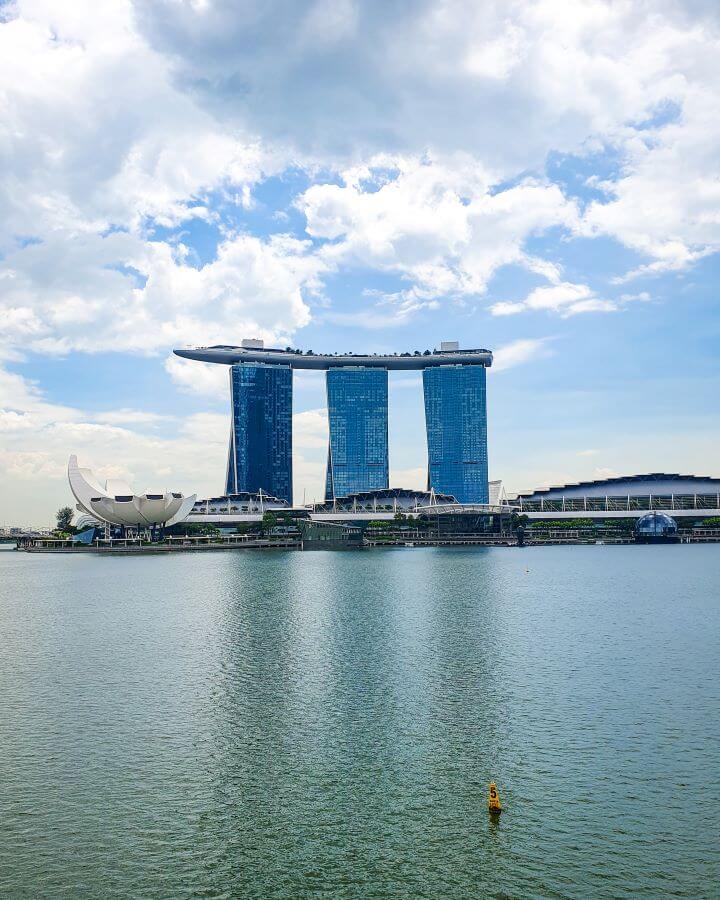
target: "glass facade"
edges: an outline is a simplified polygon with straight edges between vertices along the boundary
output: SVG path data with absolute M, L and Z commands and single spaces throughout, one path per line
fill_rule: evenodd
M 428 453 L 428 489 L 453 495 L 459 503 L 488 503 L 487 417 L 486 396 L 486 369 L 480 365 L 450 365 L 423 369 L 423 381 Z
M 675 520 L 666 514 L 659 512 L 652 512 L 640 518 L 635 525 L 634 532 L 636 540 L 641 541 L 650 541 L 676 538 L 678 534 L 678 526 Z
M 226 494 L 261 491 L 292 504 L 292 370 L 289 366 L 257 364 L 234 364 L 230 369 L 232 420 L 226 482 Z
M 358 492 L 385 489 L 389 484 L 388 449 L 388 370 L 381 368 L 345 367 L 328 369 L 326 376 L 329 426 L 329 444 L 326 483 L 326 501 Z

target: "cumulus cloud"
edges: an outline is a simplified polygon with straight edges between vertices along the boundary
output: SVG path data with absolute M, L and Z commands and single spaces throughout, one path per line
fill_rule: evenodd
M 602 312 L 615 312 L 622 309 L 628 304 L 636 301 L 647 302 L 651 299 L 650 294 L 645 291 L 635 294 L 624 293 L 613 299 L 603 299 L 595 295 L 594 291 L 586 285 L 563 282 L 534 288 L 523 301 L 501 301 L 491 305 L 489 309 L 493 316 L 511 316 L 527 311 L 540 311 L 556 313 L 565 318 L 583 313 Z
M 176 420 L 137 410 L 124 410 L 96 413 L 48 402 L 37 387 L 23 378 L 0 369 L 0 488 L 3 498 L 2 524 L 10 524 L 7 515 L 12 513 L 14 525 L 22 517 L 24 524 L 40 524 L 47 521 L 53 510 L 68 502 L 68 492 L 65 474 L 69 454 L 77 453 L 82 463 L 96 469 L 102 477 L 121 477 L 136 485 L 137 489 L 179 490 L 209 494 L 219 492 L 227 445 L 227 416 L 201 413 Z
M 192 361 L 173 355 L 167 357 L 164 363 L 165 370 L 174 382 L 184 393 L 217 397 L 228 393 L 229 385 L 229 378 L 227 366 L 221 365 Z
M 213 260 L 200 268 L 192 265 L 184 244 L 150 239 L 154 229 L 197 217 L 213 221 L 208 192 L 246 199 L 249 186 L 276 169 L 277 153 L 237 127 L 222 124 L 174 82 L 170 60 L 154 50 L 137 30 L 130 0 L 107 0 L 100 15 L 86 0 L 60 5 L 40 0 L 21 0 L 9 9 L 0 28 L 0 107 L 0 251 L 4 256 L 0 301 L 4 340 L 12 347 L 50 353 L 112 349 L 133 352 L 158 352 L 178 343 L 228 340 L 250 331 L 279 340 L 310 319 L 304 295 L 314 291 L 324 264 L 312 256 L 310 243 L 279 235 L 264 239 L 225 231 Z
M 528 257 L 523 248 L 528 237 L 554 226 L 575 227 L 578 211 L 557 186 L 530 177 L 504 190 L 496 190 L 488 171 L 476 161 L 464 156 L 451 159 L 379 157 L 366 167 L 351 169 L 342 174 L 342 183 L 311 186 L 297 202 L 307 218 L 307 231 L 312 237 L 327 240 L 320 253 L 334 267 L 342 263 L 366 266 L 394 272 L 413 282 L 413 287 L 396 298 L 402 303 L 413 304 L 448 294 L 483 294 L 491 277 L 501 266 L 516 263 L 533 270 L 551 265 Z
M 248 330 L 282 340 L 309 321 L 308 300 L 331 270 L 352 266 L 395 273 L 409 284 L 364 321 L 371 327 L 400 322 L 444 297 L 482 294 L 497 270 L 512 263 L 546 275 L 551 285 L 523 301 L 494 304 L 494 315 L 508 315 L 545 302 L 566 314 L 612 310 L 613 299 L 592 295 L 555 303 L 559 288 L 555 262 L 528 254 L 527 241 L 555 226 L 582 235 L 610 234 L 647 258 L 625 278 L 685 268 L 717 248 L 718 76 L 715 62 L 720 43 L 716 21 L 695 24 L 701 12 L 667 1 L 648 17 L 642 5 L 590 0 L 574 6 L 572 15 L 552 0 L 509 4 L 422 1 L 390 11 L 380 3 L 248 4 L 107 1 L 99 17 L 87 0 L 70 4 L 17 0 L 0 26 L 0 82 L 4 87 L 0 158 L 0 241 L 7 267 L 0 281 L 0 302 L 9 345 L 52 353 L 106 349 L 161 353 L 174 343 L 236 339 Z M 197 218 L 215 222 L 214 195 L 246 208 L 253 184 L 296 163 L 316 181 L 298 200 L 312 242 L 225 232 L 214 260 L 200 268 L 191 265 L 182 245 L 150 240 L 151 229 Z M 549 149 L 580 153 L 600 142 L 615 149 L 621 162 L 620 176 L 597 183 L 606 193 L 583 212 L 541 173 Z
M 390 6 L 380 0 L 331 4 L 250 0 L 240 8 L 231 0 L 218 0 L 201 6 L 169 0 L 136 0 L 142 34 L 152 47 L 173 57 L 178 75 L 219 114 L 308 154 L 332 159 L 367 158 L 377 152 L 419 153 L 430 147 L 445 152 L 465 151 L 483 158 L 495 169 L 513 172 L 541 163 L 549 149 L 576 149 L 590 134 L 603 133 L 643 116 L 659 101 L 677 92 L 680 72 L 692 69 L 693 23 L 682 3 L 612 3 L 607 0 L 585 0 L 572 7 L 550 0 L 475 3 L 470 0 L 423 0 Z
M 625 279 L 685 269 L 707 254 L 720 249 L 720 182 L 717 175 L 720 170 L 720 78 L 716 61 L 720 46 L 720 38 L 699 40 L 699 36 L 683 51 L 694 55 L 695 64 L 703 76 L 702 83 L 684 86 L 681 110 L 676 121 L 651 129 L 647 133 L 624 135 L 620 144 L 624 161 L 623 173 L 619 179 L 606 185 L 610 200 L 594 202 L 585 214 L 581 231 L 589 235 L 608 234 L 653 260 L 627 273 Z
M 309 243 L 280 235 L 264 240 L 248 235 L 235 235 L 219 245 L 216 259 L 198 269 L 188 264 L 182 253 L 165 242 L 147 242 L 126 232 L 106 235 L 83 235 L 70 242 L 54 237 L 9 253 L 5 259 L 7 277 L 0 279 L 0 310 L 9 311 L 10 332 L 18 345 L 34 351 L 53 352 L 112 350 L 138 352 L 157 352 L 181 343 L 226 343 L 251 333 L 272 341 L 281 340 L 309 321 L 310 313 L 303 294 L 313 292 L 325 263 L 309 252 Z
M 327 449 L 329 432 L 327 410 L 321 408 L 295 413 L 293 417 L 293 447 L 302 448 Z
M 541 338 L 539 339 L 520 339 L 499 347 L 493 351 L 493 365 L 491 371 L 500 372 L 551 355 L 552 351 L 548 345 L 550 338 Z
M 282 145 L 294 147 L 301 158 L 321 160 L 336 167 L 381 153 L 414 157 L 430 151 L 448 156 L 463 152 L 482 162 L 494 180 L 541 168 L 548 152 L 581 153 L 594 146 L 613 147 L 621 162 L 620 178 L 603 183 L 610 201 L 598 200 L 588 211 L 580 232 L 611 235 L 651 259 L 633 273 L 648 276 L 689 266 L 708 248 L 717 249 L 717 173 L 720 142 L 718 106 L 720 30 L 716 4 L 675 0 L 636 3 L 584 0 L 571 6 L 551 0 L 478 4 L 469 0 L 422 0 L 390 8 L 379 0 L 328 5 L 246 2 L 240 15 L 231 0 L 202 5 L 137 0 L 138 15 L 143 37 L 155 50 L 172 55 L 176 73 L 226 121 L 239 123 Z M 330 187 L 311 196 L 313 211 L 326 236 L 343 227 L 343 209 L 335 222 L 337 192 Z M 463 239 L 461 215 L 438 203 L 439 227 L 448 228 L 448 243 Z M 392 256 L 399 250 L 383 244 L 382 227 L 371 255 Z M 422 217 L 417 232 L 407 237 L 420 251 L 423 246 Z M 678 110 L 673 122 L 662 113 L 669 108 Z
M 530 291 L 493 302 L 489 313 L 513 328 L 515 314 L 534 312 L 562 317 L 619 310 L 650 298 L 646 290 L 615 296 L 614 285 L 687 269 L 720 248 L 718 169 L 720 165 L 720 20 L 716 3 L 584 0 L 571 6 L 552 0 L 492 2 L 417 0 L 411 3 L 250 0 L 104 0 L 101 11 L 88 1 L 15 0 L 0 12 L 0 357 L 6 364 L 28 352 L 51 354 L 112 350 L 157 355 L 181 390 L 208 396 L 226 395 L 226 370 L 166 357 L 173 345 L 236 342 L 248 334 L 283 344 L 310 322 L 315 304 L 323 309 L 321 323 L 378 330 L 401 325 L 446 303 L 469 306 L 506 266 L 521 267 L 543 282 Z M 91 456 L 109 448 L 142 476 L 142 456 L 170 459 L 180 475 L 208 468 L 192 454 L 188 428 L 217 428 L 216 461 L 222 472 L 227 427 L 212 419 L 180 423 L 173 439 L 157 437 L 152 411 L 124 410 L 91 413 L 46 401 L 38 387 L 3 369 L 0 373 L 0 426 L 6 471 L 33 478 L 60 472 L 68 445 Z M 636 253 L 626 272 L 610 272 L 602 284 L 541 248 L 548 231 L 564 240 L 610 237 Z M 276 228 L 251 229 L 256 187 L 274 175 L 301 170 L 304 181 L 272 211 L 292 234 L 270 234 Z M 548 152 L 592 166 L 593 154 L 613 163 L 588 179 L 593 201 L 553 181 Z M 391 286 L 338 309 L 324 293 L 331 277 L 379 275 Z M 549 347 L 521 338 L 496 351 L 496 371 L 516 365 Z M 218 240 L 201 261 L 188 238 L 166 236 L 182 223 L 203 224 Z M 308 415 L 296 425 L 304 441 L 317 441 L 321 420 Z M 314 443 L 298 465 L 318 481 Z
M 256 181 L 267 162 L 254 139 L 218 125 L 206 111 L 173 85 L 169 60 L 154 51 L 136 30 L 131 0 L 105 0 L 101 14 L 89 0 L 57 5 L 46 0 L 20 0 L 0 29 L 0 82 L 3 86 L 3 130 L 0 152 L 4 171 L 12 175 L 0 180 L 0 197 L 5 213 L 0 221 L 0 234 L 6 242 L 14 237 L 67 229 L 92 233 L 116 223 L 138 224 L 147 216 L 170 222 L 189 217 L 203 191 L 219 183 L 241 185 Z
M 587 304 L 594 304 L 598 302 L 592 296 L 593 291 L 586 285 L 581 285 L 564 282 L 555 284 L 536 288 L 529 293 L 525 300 L 517 302 L 499 302 L 490 306 L 490 312 L 496 316 L 504 316 L 513 315 L 528 310 L 548 310 L 556 312 L 562 310 L 565 315 L 575 312 L 588 311 Z

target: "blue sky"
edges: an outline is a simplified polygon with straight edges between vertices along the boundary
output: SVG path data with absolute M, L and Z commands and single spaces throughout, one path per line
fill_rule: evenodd
M 659 470 L 717 475 L 720 327 L 717 309 L 720 188 L 720 21 L 714 4 L 583 0 L 571 9 L 554 0 L 388 4 L 337 2 L 240 4 L 215 0 L 107 1 L 101 13 L 81 0 L 62 8 L 44 0 L 0 4 L 0 78 L 5 96 L 0 139 L 0 523 L 46 523 L 68 498 L 64 470 L 70 452 L 105 476 L 123 475 L 141 489 L 165 487 L 206 495 L 221 490 L 228 428 L 227 371 L 173 358 L 172 347 L 255 338 L 317 350 L 390 351 L 431 347 L 444 339 L 494 349 L 497 361 L 489 375 L 490 471 L 512 491 L 567 480 Z M 323 377 L 307 373 L 295 380 L 295 499 L 321 495 L 326 441 Z M 391 380 L 391 478 L 399 486 L 421 486 L 425 464 L 421 386 L 418 377 L 399 374 Z

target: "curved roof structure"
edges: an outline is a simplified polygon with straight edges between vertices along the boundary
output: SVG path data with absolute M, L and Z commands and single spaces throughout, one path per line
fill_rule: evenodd
M 420 490 L 397 488 L 385 488 L 376 490 L 357 492 L 353 493 L 314 505 L 314 511 L 342 509 L 351 509 L 355 507 L 368 508 L 378 504 L 394 506 L 397 500 L 398 507 L 412 509 L 420 505 L 424 506 L 433 503 L 456 503 L 455 498 L 449 495 Z
M 383 368 L 391 370 L 419 370 L 432 367 L 451 365 L 476 365 L 491 367 L 493 359 L 492 352 L 485 349 L 449 349 L 397 354 L 316 354 L 311 351 L 272 348 L 225 346 L 214 346 L 180 349 L 174 349 L 174 353 L 180 357 L 198 361 L 230 365 L 243 362 L 290 366 L 290 368 L 324 370 L 341 367 L 360 367 Z
M 278 498 L 264 492 L 246 492 L 234 493 L 202 499 L 195 501 L 192 512 L 196 513 L 222 511 L 254 510 L 273 511 L 279 511 L 292 508 L 286 500 Z
M 518 494 L 523 500 L 538 499 L 550 499 L 564 497 L 584 497 L 614 495 L 621 496 L 633 496 L 714 493 L 720 492 L 720 479 L 709 476 L 684 475 L 673 473 L 651 473 L 642 475 L 623 476 L 558 485 Z
M 68 477 L 71 490 L 77 501 L 79 510 L 102 521 L 124 526 L 141 527 L 157 525 L 172 525 L 186 518 L 193 506 L 197 495 L 186 497 L 176 492 L 147 492 L 137 496 L 126 483 L 115 479 L 106 481 L 105 487 L 101 486 L 90 469 L 79 467 L 76 455 L 71 455 L 68 464 Z
M 647 514 L 638 519 L 635 525 L 634 530 L 636 534 L 653 535 L 665 535 L 677 533 L 678 529 L 677 522 L 670 516 L 662 512 L 653 511 Z

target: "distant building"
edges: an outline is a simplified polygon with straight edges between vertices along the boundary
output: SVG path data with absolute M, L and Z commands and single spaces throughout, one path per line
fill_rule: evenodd
M 334 513 L 338 512 L 357 513 L 367 513 L 370 517 L 380 513 L 414 513 L 426 507 L 439 504 L 457 504 L 454 497 L 433 492 L 396 488 L 387 488 L 382 490 L 351 493 L 342 497 L 336 497 L 311 507 L 314 513 Z
M 77 502 L 77 510 L 87 517 L 98 522 L 133 528 L 154 528 L 160 526 L 170 526 L 185 519 L 196 499 L 195 495 L 185 497 L 182 493 L 162 491 L 137 494 L 123 481 L 118 479 L 108 479 L 103 487 L 89 468 L 80 468 L 76 455 L 71 455 L 68 464 L 68 478 L 71 490 Z
M 240 492 L 206 499 L 196 500 L 188 518 L 190 522 L 205 521 L 209 517 L 213 518 L 218 517 L 223 518 L 263 514 L 269 511 L 281 512 L 291 510 L 290 506 L 286 500 L 261 492 Z
M 303 550 L 324 549 L 358 549 L 362 547 L 363 529 L 357 526 L 327 522 L 315 522 L 307 520 L 300 522 L 301 544 Z
M 635 541 L 639 543 L 670 543 L 679 541 L 678 526 L 675 520 L 663 512 L 651 512 L 641 517 L 636 523 L 634 529 Z
M 228 345 L 174 350 L 183 358 L 228 365 L 231 372 L 232 423 L 226 482 L 226 494 L 262 491 L 292 503 L 292 369 L 326 370 L 330 438 L 325 491 L 327 501 L 359 492 L 387 489 L 389 481 L 388 442 L 388 371 L 423 370 L 428 456 L 428 489 L 451 495 L 460 503 L 488 504 L 487 418 L 485 369 L 492 365 L 492 353 L 484 349 L 461 349 L 456 341 L 441 342 L 440 349 L 389 354 L 319 354 L 290 349 L 266 348 L 260 339 L 245 339 L 240 347 Z
M 486 373 L 484 367 L 459 365 L 424 369 L 423 380 L 428 452 L 428 488 L 454 496 L 459 503 L 488 503 L 488 478 Z
M 383 368 L 348 367 L 329 369 L 326 376 L 328 409 L 329 439 L 325 499 L 329 500 L 358 492 L 386 489 L 389 483 L 388 440 L 388 370 Z
M 263 491 L 288 502 L 292 501 L 292 369 L 286 365 L 269 365 L 262 363 L 240 363 L 230 367 L 232 421 L 226 480 L 226 494 Z
M 642 475 L 622 476 L 560 485 L 520 493 L 512 502 L 522 512 L 534 517 L 547 517 L 554 518 L 571 515 L 584 514 L 596 518 L 602 515 L 613 518 L 629 515 L 636 518 L 651 510 L 668 510 L 682 516 L 716 515 L 720 510 L 720 478 L 666 473 L 650 473 Z

